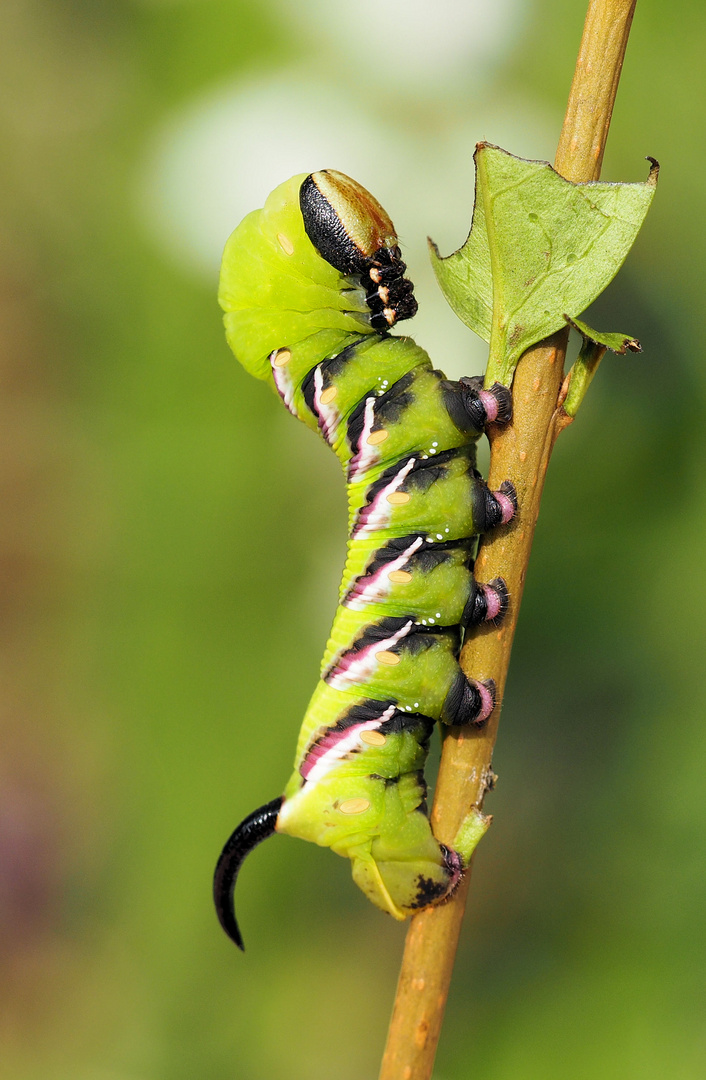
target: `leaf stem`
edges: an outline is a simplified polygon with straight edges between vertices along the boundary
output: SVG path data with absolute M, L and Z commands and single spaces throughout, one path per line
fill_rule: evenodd
M 564 412 L 573 419 L 597 371 L 601 361 L 607 350 L 605 346 L 596 343 L 585 338 L 581 350 L 569 374 L 567 393 L 563 405 Z
M 432 815 L 435 834 L 443 842 L 450 843 L 471 806 L 481 809 L 491 774 L 491 763 L 515 629 L 548 462 L 558 433 L 572 421 L 559 404 L 568 331 L 561 331 L 527 352 L 518 365 L 513 386 L 514 416 L 512 424 L 492 434 L 489 485 L 494 490 L 508 477 L 516 486 L 520 510 L 514 522 L 482 540 L 475 568 L 481 582 L 504 576 L 510 592 L 511 608 L 501 628 L 482 627 L 464 647 L 461 658 L 462 669 L 475 679 L 495 678 L 498 704 L 484 730 L 451 729 L 445 738 Z M 380 1080 L 430 1080 L 470 881 L 470 870 L 452 899 L 441 907 L 426 909 L 412 919 L 406 942 Z M 581 44 L 555 162 L 556 170 L 574 183 L 598 179 L 636 0 L 590 0 Z

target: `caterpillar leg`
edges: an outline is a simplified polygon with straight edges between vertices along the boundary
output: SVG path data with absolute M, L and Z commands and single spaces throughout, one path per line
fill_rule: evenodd
M 463 377 L 457 382 L 447 380 L 444 384 L 444 399 L 447 410 L 455 426 L 465 434 L 481 434 L 489 423 L 505 424 L 512 418 L 512 398 L 510 389 L 495 382 L 490 389 L 483 388 L 483 376 Z
M 459 666 L 458 671 L 444 700 L 440 720 L 450 726 L 459 726 L 471 723 L 479 726 L 485 723 L 491 714 L 495 706 L 496 689 L 495 682 L 491 679 L 481 682 L 468 678 Z
M 488 829 L 492 821 L 492 817 L 482 813 L 477 807 L 473 807 L 461 824 L 453 842 L 453 851 L 460 859 L 461 867 L 465 870 L 468 866 L 475 847 Z
M 505 616 L 509 606 L 509 593 L 504 578 L 497 577 L 486 584 L 477 583 L 475 578 L 471 578 L 471 590 L 461 617 L 461 626 L 465 629 L 479 625 L 484 622 L 488 622 L 495 626 L 499 625 Z
M 517 513 L 518 505 L 515 487 L 510 480 L 505 480 L 497 491 L 491 491 L 479 477 L 474 494 L 473 515 L 475 529 L 478 534 L 484 533 L 500 525 L 507 524 Z
M 474 850 L 492 823 L 492 816 L 485 815 L 474 805 L 463 820 L 454 839 L 452 849 L 440 843 L 441 848 L 449 875 L 449 887 L 446 896 L 451 896 L 456 889 L 464 873 L 468 869 Z

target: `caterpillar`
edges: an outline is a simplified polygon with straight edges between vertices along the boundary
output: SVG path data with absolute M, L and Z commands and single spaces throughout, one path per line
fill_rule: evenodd
M 301 726 L 292 775 L 282 795 L 247 816 L 233 832 L 218 861 L 214 879 L 214 902 L 222 928 L 242 950 L 243 942 L 234 911 L 234 887 L 243 859 L 260 841 L 277 831 L 314 842 L 352 860 L 352 877 L 374 904 L 399 920 L 452 895 L 476 841 L 463 825 L 452 849 L 434 838 L 427 810 L 424 771 L 430 737 L 437 720 L 449 725 L 485 724 L 495 704 L 494 683 L 469 680 L 457 663 L 463 632 L 484 621 L 499 622 L 508 608 L 508 591 L 502 578 L 480 585 L 472 574 L 477 535 L 509 521 L 518 509 L 511 482 L 491 493 L 476 468 L 475 444 L 489 423 L 508 422 L 511 412 L 510 390 L 497 384 L 485 390 L 481 378 L 446 379 L 412 338 L 390 334 L 392 326 L 415 315 L 417 304 L 391 219 L 369 192 L 345 175 L 329 170 L 294 177 L 271 192 L 263 208 L 248 215 L 230 236 L 224 252 L 219 292 L 228 343 L 245 370 L 271 384 L 291 414 L 318 433 L 338 457 L 346 477 L 349 509 L 349 541 L 338 606 L 316 687 Z

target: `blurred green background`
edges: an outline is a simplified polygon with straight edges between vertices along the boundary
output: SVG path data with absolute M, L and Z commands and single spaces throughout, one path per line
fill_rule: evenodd
M 465 238 L 472 208 L 472 146 L 484 137 L 526 157 L 553 157 L 583 22 L 584 0 L 299 0 L 6 0 L 0 11 L 0 186 L 0 622 L 2 758 L 0 765 L 1 1080 L 365 1080 L 376 1076 L 405 932 L 370 906 L 350 881 L 348 864 L 315 847 L 278 837 L 252 855 L 239 885 L 239 914 L 249 952 L 241 956 L 217 928 L 209 882 L 221 845 L 242 815 L 281 792 L 332 614 L 344 543 L 344 494 L 334 458 L 236 365 L 226 348 L 215 298 L 220 248 L 239 218 L 293 172 L 330 166 L 353 174 L 379 197 L 397 223 L 421 304 L 416 336 L 451 375 L 481 371 L 484 350 L 442 304 L 426 262 L 427 232 L 448 252 Z M 649 153 L 664 164 L 657 200 L 625 269 L 593 312 L 594 325 L 636 333 L 645 345 L 641 358 L 608 358 L 552 463 L 527 587 L 495 762 L 501 781 L 489 804 L 496 821 L 481 848 L 435 1075 L 438 1080 L 695 1080 L 706 1075 L 705 949 L 706 752 L 704 634 L 706 505 L 702 309 L 706 244 L 703 197 L 705 7 L 696 0 L 639 0 L 603 173 L 608 180 L 643 180 Z

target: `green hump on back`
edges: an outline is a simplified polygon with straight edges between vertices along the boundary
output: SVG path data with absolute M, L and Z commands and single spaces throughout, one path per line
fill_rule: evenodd
M 341 338 L 351 333 L 372 333 L 364 291 L 323 259 L 306 235 L 299 202 L 299 192 L 306 175 L 301 173 L 277 187 L 267 199 L 264 208 L 248 214 L 229 237 L 224 250 L 219 287 L 219 302 L 225 313 L 224 320 L 228 342 L 237 359 L 249 373 L 260 379 L 269 379 L 271 372 L 269 357 L 274 350 L 291 346 L 324 329 L 341 331 Z

